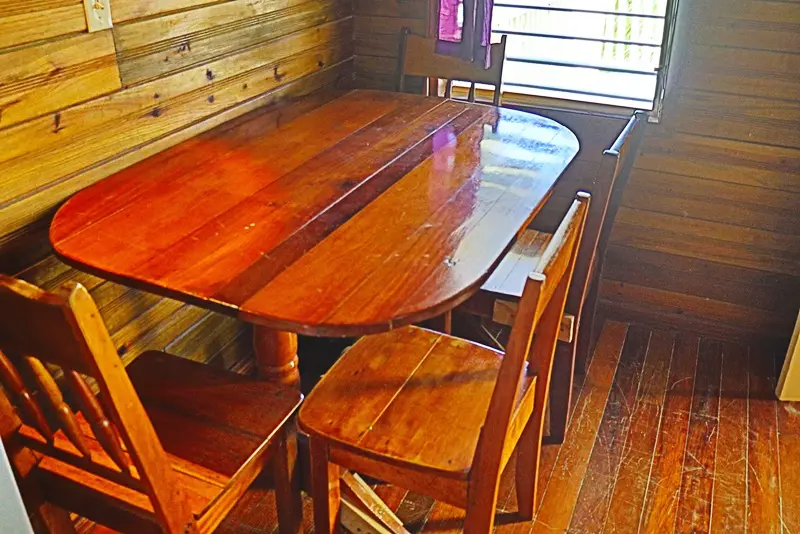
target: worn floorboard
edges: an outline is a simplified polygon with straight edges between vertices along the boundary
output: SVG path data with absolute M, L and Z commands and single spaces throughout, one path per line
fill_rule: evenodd
M 649 479 L 668 381 L 668 374 L 671 363 L 674 344 L 674 334 L 656 331 L 651 334 L 638 393 L 632 411 L 627 440 L 622 450 L 621 461 L 614 486 L 604 527 L 605 533 L 618 533 L 635 532 L 638 528 L 640 516 L 630 511 L 642 509 Z
M 724 344 L 722 350 L 722 375 L 719 414 L 719 434 L 717 440 L 717 455 L 714 492 L 711 521 L 711 531 L 729 534 L 742 533 L 746 531 L 748 480 L 748 375 L 744 370 L 748 369 L 748 349 L 739 345 Z
M 749 382 L 750 392 L 749 396 L 748 455 L 748 492 L 746 526 L 748 532 L 757 532 L 761 534 L 781 533 L 781 489 L 779 467 L 779 439 L 777 421 L 778 403 L 773 400 L 776 381 L 774 358 L 770 351 L 752 347 L 749 370 Z M 787 488 L 787 495 L 799 490 L 796 488 Z M 800 454 L 796 449 L 794 454 Z

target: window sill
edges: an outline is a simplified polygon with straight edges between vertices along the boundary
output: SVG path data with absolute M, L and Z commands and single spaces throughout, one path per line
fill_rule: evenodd
M 627 107 L 606 105 L 595 103 L 562 99 L 524 94 L 507 91 L 502 94 L 501 102 L 504 107 L 518 108 L 522 109 L 529 108 L 544 109 L 558 111 L 564 111 L 616 118 L 629 118 L 636 109 Z M 494 91 L 478 88 L 476 92 L 476 102 L 491 104 Z M 452 94 L 454 98 L 466 99 L 468 92 L 468 87 L 460 87 L 454 84 Z

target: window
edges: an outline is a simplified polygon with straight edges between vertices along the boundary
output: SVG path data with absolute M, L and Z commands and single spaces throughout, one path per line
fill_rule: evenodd
M 661 75 L 666 65 L 671 37 L 670 28 L 674 0 L 495 0 L 493 20 L 494 40 L 504 33 L 508 35 L 507 58 L 504 70 L 503 92 L 580 101 L 658 111 L 658 106 L 664 83 Z

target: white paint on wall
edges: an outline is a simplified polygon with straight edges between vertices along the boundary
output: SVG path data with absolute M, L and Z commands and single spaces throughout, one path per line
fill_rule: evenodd
M 32 534 L 33 532 L 20 496 L 3 443 L 0 440 L 0 532 L 11 534 Z

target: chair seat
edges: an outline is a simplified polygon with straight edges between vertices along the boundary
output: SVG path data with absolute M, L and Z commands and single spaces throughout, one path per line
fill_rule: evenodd
M 139 357 L 126 369 L 176 474 L 176 481 L 184 490 L 191 512 L 197 517 L 207 511 L 212 503 L 226 501 L 221 506 L 228 507 L 236 501 L 222 497 L 229 490 L 244 491 L 255 476 L 259 473 L 269 451 L 267 445 L 300 404 L 303 395 L 296 391 L 245 377 L 161 352 L 146 352 Z M 52 491 L 64 492 L 77 485 L 86 487 L 105 497 L 107 503 L 126 506 L 134 515 L 147 517 L 153 513 L 152 505 L 145 494 L 86 472 L 54 457 L 45 456 L 39 466 L 49 476 L 53 484 Z M 117 469 L 94 438 L 91 430 L 81 413 L 76 413 L 80 427 L 91 446 L 93 460 L 112 469 Z M 59 430 L 55 442 L 56 449 L 74 454 L 76 449 Z M 34 436 L 35 430 L 25 429 L 22 434 L 30 438 Z M 259 464 L 258 470 L 248 467 Z
M 147 352 L 138 357 L 126 370 L 166 452 L 172 455 L 192 462 L 231 478 L 260 445 L 273 437 L 301 403 L 302 397 L 299 391 L 261 381 L 160 352 Z
M 466 479 L 474 456 L 503 354 L 478 344 L 417 327 L 406 327 L 387 333 L 363 338 L 347 350 L 317 385 L 304 403 L 299 413 L 299 426 L 312 437 L 331 441 L 352 451 L 401 466 L 426 469 L 451 478 Z

